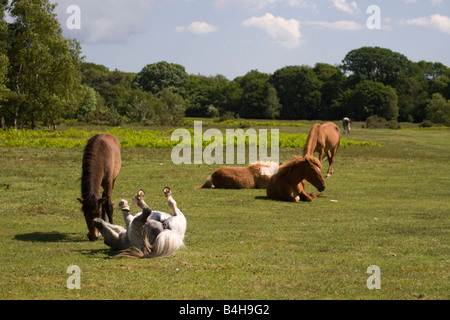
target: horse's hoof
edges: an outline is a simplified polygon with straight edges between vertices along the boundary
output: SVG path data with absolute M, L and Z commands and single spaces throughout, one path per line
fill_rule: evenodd
M 141 189 L 139 190 L 137 195 L 133 197 L 132 201 L 136 206 L 141 200 L 142 202 L 145 194 L 146 193 L 142 190 L 144 189 Z
M 128 210 L 128 211 L 130 210 L 129 205 L 127 200 L 121 199 L 123 200 L 120 200 L 118 204 L 121 210 Z
M 87 236 L 89 240 L 89 241 L 93 242 L 98 240 L 98 237 L 92 236 L 88 233 Z
M 165 196 L 168 197 L 170 194 L 171 196 L 171 189 L 169 187 L 165 187 L 163 190 Z
M 94 218 L 96 219 L 93 219 L 93 223 L 96 228 L 100 230 L 101 229 L 103 225 L 102 224 L 102 219 L 98 218 Z M 95 240 L 97 240 L 96 238 Z

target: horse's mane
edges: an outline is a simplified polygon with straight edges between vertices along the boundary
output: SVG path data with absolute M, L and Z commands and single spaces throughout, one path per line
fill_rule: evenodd
M 321 169 L 322 169 L 322 165 L 321 161 L 317 158 L 311 155 L 305 155 L 304 157 L 307 161 L 311 162 L 315 165 Z
M 274 172 L 278 169 L 279 165 L 278 163 L 271 161 L 264 162 L 260 161 L 254 163 L 249 165 L 249 168 L 252 168 L 259 169 L 259 173 L 262 175 L 273 175 Z
M 311 144 L 315 142 L 317 142 L 317 137 L 315 133 L 317 130 L 317 129 L 322 125 L 317 123 L 315 124 L 314 124 L 309 133 L 305 144 L 303 149 L 303 153 L 304 155 L 307 154 Z
M 87 144 L 84 149 L 83 153 L 82 168 L 82 175 L 81 180 L 82 196 L 87 198 L 87 194 L 91 193 L 89 189 L 90 187 L 90 178 L 93 172 L 93 168 L 92 163 L 95 159 L 95 155 L 94 148 L 96 142 L 100 136 L 97 134 L 90 138 Z
M 307 155 L 306 155 L 302 157 L 300 156 L 294 156 L 294 159 L 285 164 L 280 166 L 278 172 L 279 175 L 285 175 L 289 174 L 292 168 L 293 167 L 297 165 L 301 162 L 305 162 L 306 161 L 311 162 L 315 165 L 321 169 L 322 168 L 322 164 L 321 163 L 318 159 L 313 156 Z

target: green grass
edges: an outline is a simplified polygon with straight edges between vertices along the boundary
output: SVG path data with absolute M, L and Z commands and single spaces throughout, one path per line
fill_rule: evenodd
M 172 148 L 181 142 L 176 139 L 172 139 L 172 135 L 175 129 L 166 130 L 166 131 L 146 129 L 137 130 L 122 128 L 117 128 L 102 130 L 95 130 L 77 129 L 71 128 L 71 129 L 60 131 L 12 130 L 0 131 L 0 146 L 15 147 L 33 147 L 56 148 L 67 148 L 82 147 L 91 136 L 97 133 L 109 133 L 117 136 L 123 148 Z M 306 142 L 308 133 L 285 133 L 281 132 L 279 135 L 279 146 L 282 148 L 302 148 Z M 343 138 L 341 141 L 341 147 L 354 146 L 377 146 L 377 143 L 370 141 L 357 141 Z M 228 122 L 217 124 L 221 128 L 223 144 L 226 145 L 226 138 L 227 134 L 224 129 Z M 195 131 L 189 127 L 188 131 L 191 137 L 190 144 L 193 147 L 194 141 Z M 203 146 L 211 145 L 211 141 L 203 140 Z M 268 141 L 270 147 L 271 133 L 269 129 L 268 134 Z M 271 122 L 263 123 L 263 126 L 268 126 Z M 301 127 L 309 127 L 303 124 Z M 256 144 L 259 146 L 259 139 Z M 248 129 L 243 129 L 245 133 Z M 237 139 L 234 144 L 238 144 Z M 262 123 L 255 122 L 257 125 Z M 248 146 L 248 138 L 246 142 Z
M 335 173 L 327 182 L 325 197 L 315 199 L 310 203 L 289 203 L 267 200 L 264 190 L 205 190 L 196 188 L 218 165 L 174 165 L 170 158 L 170 148 L 123 147 L 122 152 L 123 164 L 112 196 L 115 204 L 122 198 L 130 199 L 140 187 L 146 190 L 148 202 L 156 209 L 168 210 L 161 190 L 166 185 L 172 188 L 174 196 L 187 218 L 186 248 L 169 258 L 142 260 L 108 258 L 114 254 L 102 241 L 87 242 L 87 230 L 79 203 L 82 145 L 60 147 L 47 145 L 13 147 L 0 143 L 1 162 L 0 183 L 0 299 L 331 299 L 449 299 L 450 223 L 448 164 L 450 160 L 450 130 L 378 130 L 360 129 L 356 127 L 350 136 L 342 135 L 346 139 L 359 142 L 373 142 L 377 146 L 351 145 L 339 149 L 335 162 Z M 66 268 L 77 264 L 81 269 L 81 290 L 68 290 Z M 381 269 L 381 290 L 368 290 L 366 268 L 377 264 Z M 60 138 L 84 141 L 93 133 L 106 128 L 72 129 L 72 136 L 67 132 L 46 140 Z M 308 126 L 279 126 L 281 133 L 288 135 L 307 134 Z M 287 161 L 302 150 L 298 147 L 280 149 L 280 161 Z M 115 221 L 123 226 L 123 220 L 116 207 Z M 152 128 L 167 133 L 170 128 Z M 26 137 L 30 141 L 42 138 L 38 132 L 36 138 Z M 308 191 L 313 192 L 312 186 L 307 184 Z M 227 124 L 217 126 L 226 129 Z

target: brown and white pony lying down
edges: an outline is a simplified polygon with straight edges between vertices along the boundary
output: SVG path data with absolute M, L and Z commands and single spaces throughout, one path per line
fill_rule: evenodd
M 236 189 L 262 189 L 266 188 L 268 181 L 278 170 L 280 164 L 273 162 L 257 162 L 246 167 L 228 167 L 224 166 L 217 169 L 212 174 L 200 188 L 213 188 Z
M 296 202 L 301 201 L 312 201 L 313 195 L 307 194 L 304 188 L 304 180 L 306 180 L 315 186 L 320 193 L 326 189 L 326 184 L 321 173 L 321 163 L 317 158 L 307 155 L 303 157 L 295 156 L 293 160 L 283 165 L 281 165 L 278 171 L 269 181 L 266 190 L 268 198 L 272 199 Z
M 126 229 L 118 225 L 114 225 L 106 222 L 100 218 L 94 219 L 94 224 L 100 231 L 104 238 L 104 243 L 116 250 L 122 250 L 122 252 L 115 257 L 152 258 L 171 256 L 175 251 L 184 246 L 183 242 L 187 224 L 184 214 L 178 209 L 176 201 L 173 199 L 170 188 L 166 187 L 163 191 L 168 201 L 168 206 L 173 211 L 173 216 L 167 213 L 159 211 L 153 211 L 144 201 L 144 191 L 141 189 L 133 199 L 133 203 L 137 205 L 142 211 L 134 216 L 130 214 L 130 209 L 127 200 L 121 200 L 119 203 L 125 221 Z

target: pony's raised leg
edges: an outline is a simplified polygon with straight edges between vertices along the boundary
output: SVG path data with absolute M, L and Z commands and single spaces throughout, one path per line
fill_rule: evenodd
M 140 215 L 136 215 L 132 221 L 128 230 L 128 237 L 132 245 L 138 248 L 143 249 L 147 247 L 144 232 L 148 217 L 152 214 L 152 209 L 144 202 L 144 198 L 145 192 L 140 188 L 137 195 L 132 199 L 133 203 L 142 209 L 142 213 Z
M 165 229 L 169 229 L 175 231 L 183 240 L 186 230 L 186 219 L 184 215 L 181 210 L 177 207 L 177 203 L 173 197 L 171 191 L 169 187 L 164 187 L 163 191 L 168 201 L 168 207 L 172 210 L 174 215 L 161 223 Z
M 118 204 L 122 212 L 124 220 L 126 227 L 127 230 L 134 218 L 135 217 L 130 214 L 130 209 L 127 200 L 120 200 L 119 204 Z
M 166 197 L 168 201 L 168 206 L 172 211 L 175 216 L 183 213 L 178 209 L 177 204 L 172 195 L 171 190 L 169 187 L 165 187 L 163 190 L 164 194 Z
M 99 229 L 104 239 L 105 244 L 109 246 L 114 249 L 122 250 L 128 248 L 129 244 L 127 236 L 127 231 L 123 227 L 116 225 L 111 224 L 99 218 L 95 218 L 93 221 L 95 228 Z
M 145 209 L 143 208 L 149 208 L 149 206 L 145 203 L 144 199 L 145 193 L 141 188 L 135 196 L 134 196 L 132 200 L 133 203 L 143 210 Z
M 142 209 L 142 213 L 134 218 L 132 224 L 133 222 L 133 230 L 136 226 L 137 227 L 141 228 L 144 223 L 145 225 L 145 223 L 152 212 L 152 209 L 145 203 L 144 198 L 145 192 L 141 189 L 140 188 L 137 195 L 132 199 L 133 203 L 137 205 L 138 207 Z

